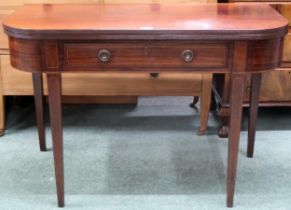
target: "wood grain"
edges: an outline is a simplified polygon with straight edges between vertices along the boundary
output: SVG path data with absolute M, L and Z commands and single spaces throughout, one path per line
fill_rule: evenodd
M 51 126 L 52 132 L 53 146 L 53 150 L 55 170 L 56 183 L 58 202 L 58 207 L 64 207 L 64 174 L 63 151 L 63 139 L 62 122 L 62 118 L 61 95 L 61 78 L 60 74 L 48 74 L 47 77 L 48 93 L 50 112 Z
M 288 21 L 278 14 L 271 6 L 263 4 L 204 4 L 127 4 L 81 5 L 59 5 L 55 4 L 33 5 L 24 6 L 18 9 L 11 15 L 6 18 L 3 22 L 4 29 L 8 35 L 18 38 L 40 38 L 44 36 L 50 39 L 78 39 L 81 35 L 83 39 L 106 39 L 108 40 L 121 39 L 131 40 L 136 39 L 175 39 L 194 39 L 207 40 L 228 39 L 232 40 L 237 39 L 268 39 L 280 37 L 286 33 Z
M 139 3 L 137 4 L 151 3 L 155 4 L 156 3 L 186 3 L 195 2 L 206 3 L 204 2 L 214 3 L 217 1 L 213 0 L 51 0 L 47 1 L 41 0 L 2 0 L 0 3 L 0 7 L 2 8 L 9 9 L 24 5 L 25 4 L 37 4 L 41 3 L 62 4 L 66 3 L 75 4 L 98 4 L 96 3 L 102 4 L 106 4 L 110 3 L 110 4 L 114 3 L 118 4 L 123 3 L 121 4 L 128 3 Z
M 255 136 L 256 130 L 256 126 L 258 111 L 259 99 L 261 83 L 261 79 L 262 75 L 260 74 L 253 74 L 251 80 L 251 85 L 250 106 L 249 113 L 248 132 L 248 138 L 247 153 L 247 157 L 253 157 L 254 152 Z
M 63 99 L 68 103 L 97 103 L 102 104 L 115 103 L 136 104 L 138 99 L 138 95 L 181 95 L 189 96 L 193 95 L 198 96 L 202 95 L 201 90 L 202 74 L 186 74 L 181 76 L 176 74 L 166 73 L 160 74 L 157 78 L 153 78 L 148 74 L 140 74 L 132 73 L 127 76 L 108 73 L 93 75 L 83 74 L 81 73 L 76 75 L 63 75 L 63 94 L 69 96 L 75 96 L 75 98 Z M 1 75 L 4 78 L 1 83 L 3 96 L 3 100 L 5 99 L 4 95 L 32 95 L 33 93 L 31 74 L 29 73 L 17 71 L 11 67 L 9 59 L 8 42 L 7 36 L 5 35 L 2 26 L 0 29 L 0 47 Z M 0 22 L 6 16 L 10 14 L 18 7 L 24 4 L 47 3 L 62 3 L 87 4 L 97 3 L 101 4 L 112 3 L 152 3 L 156 4 L 160 2 L 165 3 L 213 2 L 216 0 L 165 0 L 161 1 L 155 0 L 124 0 L 113 1 L 107 0 L 50 0 L 49 2 L 42 0 L 4 0 L 0 2 Z M 3 103 L 3 107 L 0 111 L 0 114 L 3 118 L 3 131 L 4 129 L 5 108 Z M 210 111 L 204 108 L 201 111 L 204 117 Z M 44 88 L 44 92 L 47 96 L 46 78 L 45 79 Z M 87 95 L 86 99 L 79 95 Z M 203 94 L 203 97 L 208 97 L 207 95 Z M 113 80 L 115 85 L 110 82 Z M 208 122 L 204 120 L 205 124 Z M 203 83 L 206 84 L 205 80 Z
M 227 177 L 227 207 L 232 207 L 233 205 L 235 185 L 237 167 L 238 153 L 240 136 L 241 124 L 242 109 L 243 101 L 243 93 L 246 73 L 243 73 L 243 69 L 247 69 L 248 65 L 248 61 L 247 57 L 248 53 L 248 48 L 246 47 L 248 43 L 245 41 L 239 41 L 235 43 L 233 57 L 233 73 L 230 74 L 230 125 L 228 147 L 228 154 Z
M 284 43 L 282 55 L 282 64 L 281 62 L 280 67 L 287 68 L 291 68 L 291 33 L 289 33 L 285 36 L 284 41 Z
M 215 0 L 48 0 L 50 1 L 44 0 L 3 0 L 1 1 L 0 2 L 0 21 L 1 23 L 4 18 L 4 17 L 12 13 L 16 8 L 25 4 L 38 4 L 42 3 L 59 4 L 104 4 L 111 3 L 109 4 L 116 3 L 114 4 L 127 3 L 139 3 L 137 4 L 151 3 L 155 4 L 160 3 L 189 3 L 193 2 L 197 3 L 198 2 L 202 3 L 209 2 L 214 3 L 217 1 Z M 0 27 L 0 52 L 2 48 L 3 49 L 8 49 L 8 45 L 7 38 L 5 35 L 2 27 Z
M 267 2 L 275 9 L 287 19 L 289 23 L 289 27 L 290 27 L 291 19 L 291 2 L 287 0 L 288 1 L 279 1 Z
M 22 66 L 22 69 L 28 71 L 33 69 L 35 71 L 39 71 L 43 68 L 42 61 L 42 49 L 40 41 L 30 40 L 22 40 L 16 39 L 12 37 L 9 37 L 10 60 L 12 66 L 15 67 Z
M 186 67 L 193 68 L 197 67 L 208 68 L 228 68 L 228 55 L 229 57 L 228 49 L 231 43 L 221 43 L 221 44 L 205 42 L 175 42 L 159 41 L 147 42 L 145 43 L 141 41 L 125 42 L 114 42 L 88 43 L 64 43 L 64 60 L 63 69 L 65 72 L 67 68 L 70 71 L 81 68 L 85 71 L 91 67 L 96 69 L 97 71 L 108 68 L 125 68 L 127 69 L 137 67 L 135 68 L 150 66 L 155 72 L 155 68 L 175 68 Z M 99 51 L 105 48 L 111 55 L 109 61 L 105 62 L 100 61 L 97 56 Z M 185 62 L 182 57 L 182 52 L 185 50 L 191 50 L 193 53 L 193 60 L 189 62 Z
M 183 96 L 200 96 L 201 92 L 202 74 L 198 73 L 188 73 L 183 75 L 175 73 L 162 73 L 156 78 L 151 77 L 149 73 L 129 73 L 125 75 L 118 73 L 106 73 L 100 73 L 96 74 L 84 73 L 67 73 L 62 75 L 63 83 L 62 95 L 75 96 L 83 95 L 92 96 L 138 96 L 165 96 L 169 95 L 176 96 L 180 95 Z M 0 55 L 1 61 L 2 89 L 3 95 L 33 95 L 31 73 L 19 71 L 12 67 L 11 68 L 9 55 Z M 44 76 L 44 94 L 47 95 L 47 90 L 46 79 Z M 115 85 L 108 85 L 113 83 Z
M 31 73 L 29 72 L 25 72 L 19 71 L 11 66 L 10 61 L 10 56 L 8 55 L 0 55 L 1 59 L 1 71 L 2 81 L 1 85 L 2 89 L 4 95 L 33 95 L 32 78 Z
M 63 95 L 79 95 L 92 96 L 92 95 L 103 96 L 165 96 L 169 95 L 174 96 L 200 96 L 201 92 L 202 74 L 198 73 L 176 74 L 178 73 L 160 73 L 158 77 L 155 78 L 151 77 L 149 73 L 139 73 L 133 72 L 125 74 L 107 72 L 109 73 L 97 73 L 93 74 L 89 73 L 67 73 L 62 75 L 63 81 Z M 44 89 L 45 93 L 48 91 L 45 84 Z M 108 85 L 113 84 L 115 85 Z
M 212 79 L 213 75 L 211 74 L 204 73 L 203 75 L 202 90 L 202 95 L 200 105 L 201 109 L 200 116 L 200 126 L 198 131 L 198 135 L 204 135 L 207 129 L 208 123 L 208 117 L 211 103 L 212 89 Z
M 214 0 L 102 0 L 100 1 L 106 4 L 107 3 L 121 4 L 119 3 L 133 3 L 142 4 L 146 3 L 157 4 L 161 3 L 165 4 L 174 3 L 193 3 L 191 2 L 200 3 L 206 3 L 204 2 L 211 3 L 215 3 L 218 1 Z
M 235 189 L 235 185 L 237 166 L 238 154 L 240 134 L 241 120 L 242 111 L 243 93 L 245 75 L 240 73 L 236 73 L 231 75 L 231 94 L 230 98 L 231 102 L 230 111 L 230 126 L 228 146 L 228 151 L 227 184 L 227 207 L 233 207 L 234 193 Z
M 249 44 L 249 54 L 248 67 L 250 71 L 255 71 L 261 69 L 273 69 L 277 67 L 281 57 L 282 47 L 282 40 L 278 39 L 273 39 L 275 40 L 263 41 L 257 41 Z
M 57 72 L 61 71 L 68 72 L 116 72 L 120 71 L 133 72 L 154 72 L 158 73 L 167 72 L 175 72 L 178 67 L 180 71 L 187 72 L 199 72 L 226 73 L 231 71 L 230 55 L 233 47 L 233 43 L 229 41 L 220 41 L 215 44 L 213 40 L 205 41 L 200 40 L 201 46 L 194 39 L 190 45 L 190 41 L 173 41 L 169 44 L 165 41 L 153 41 L 149 40 L 145 42 L 140 41 L 136 42 L 131 40 L 126 43 L 124 39 L 122 43 L 114 41 L 100 45 L 95 43 L 99 41 L 91 41 L 92 45 L 83 43 L 88 41 L 77 42 L 83 44 L 67 44 L 67 41 L 46 41 L 42 43 L 38 41 L 26 40 L 9 37 L 10 49 L 10 57 L 12 66 L 25 71 L 36 72 Z M 248 58 L 248 62 L 246 71 L 254 72 L 259 71 L 265 71 L 277 67 L 281 57 L 280 52 L 282 48 L 282 38 L 271 39 L 253 40 L 243 46 L 249 51 L 246 56 L 240 59 L 242 63 Z M 101 50 L 107 50 L 111 56 L 108 62 L 101 62 L 98 55 Z M 193 60 L 186 62 L 181 55 L 186 50 L 190 50 L 193 55 Z M 245 71 L 244 67 L 243 69 L 233 68 L 237 71 Z
M 40 151 L 44 151 L 48 150 L 46 148 L 45 129 L 44 109 L 44 104 L 43 85 L 42 74 L 40 73 L 34 73 L 32 74 L 33 82 L 34 96 L 35 108 L 36 118 L 36 122 L 38 129 L 38 133 L 39 141 Z

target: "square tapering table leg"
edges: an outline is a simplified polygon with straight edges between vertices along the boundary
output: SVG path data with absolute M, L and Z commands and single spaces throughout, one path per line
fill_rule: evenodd
M 55 169 L 56 184 L 58 201 L 58 207 L 64 207 L 64 177 L 63 154 L 63 144 L 62 121 L 61 98 L 61 74 L 52 73 L 47 74 L 48 93 L 50 113 L 51 124 L 53 143 L 53 150 Z
M 36 122 L 38 129 L 39 143 L 40 151 L 45 151 L 47 150 L 46 146 L 45 131 L 44 112 L 44 106 L 43 83 L 42 74 L 40 73 L 32 73 L 33 84 L 34 94 L 35 107 L 36 115 Z
M 261 73 L 256 73 L 258 74 L 253 74 L 251 79 L 250 104 L 249 113 L 248 132 L 248 138 L 247 153 L 247 157 L 253 157 L 255 140 L 256 128 L 256 126 L 258 111 L 259 98 L 260 94 L 261 78 L 262 77 Z
M 230 113 L 230 127 L 228 147 L 228 157 L 227 180 L 227 207 L 232 207 L 233 205 L 234 194 L 235 184 L 237 165 L 238 156 L 239 142 L 241 125 L 241 121 L 243 102 L 243 94 L 245 78 L 245 74 L 241 73 L 232 73 L 231 78 Z

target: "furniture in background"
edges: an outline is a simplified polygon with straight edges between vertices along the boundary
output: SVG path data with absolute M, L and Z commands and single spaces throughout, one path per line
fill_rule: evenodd
M 290 26 L 289 27 L 289 32 L 285 38 L 284 43 L 282 57 L 282 61 L 276 71 L 269 72 L 265 72 L 262 76 L 262 83 L 259 101 L 260 106 L 273 107 L 287 106 L 291 106 L 291 37 Z M 214 79 L 213 92 L 215 97 L 216 105 L 216 109 L 221 122 L 221 125 L 217 134 L 221 137 L 227 137 L 229 129 L 229 119 L 230 111 L 229 107 L 230 97 L 229 93 L 230 91 L 230 75 L 214 75 Z M 250 0 L 229 0 L 229 2 L 268 3 L 278 11 L 283 16 L 288 19 L 290 25 L 291 17 L 291 0 L 283 1 L 278 1 Z M 251 77 L 249 76 L 246 81 L 244 92 L 244 106 L 248 106 L 250 99 L 250 95 Z M 227 0 L 224 2 L 228 2 Z
M 69 5 L 65 6 L 51 5 L 30 5 L 20 8 L 4 22 L 5 31 L 8 35 L 11 53 L 11 64 L 16 68 L 33 73 L 35 81 L 36 101 L 40 101 L 41 91 L 41 74 L 45 73 L 47 77 L 49 104 L 51 121 L 58 202 L 59 207 L 64 207 L 64 185 L 63 140 L 61 101 L 62 83 L 62 73 L 69 72 L 77 76 L 77 72 L 89 72 L 93 75 L 102 72 L 117 72 L 121 75 L 126 75 L 130 72 L 140 73 L 144 72 L 148 73 L 155 69 L 155 73 L 173 72 L 179 75 L 186 75 L 190 72 L 199 72 L 229 74 L 231 79 L 230 100 L 230 119 L 231 125 L 228 144 L 227 190 L 227 206 L 232 208 L 233 202 L 238 154 L 245 78 L 247 74 L 253 75 L 251 91 L 251 116 L 250 124 L 255 125 L 260 85 L 261 72 L 267 71 L 277 67 L 280 60 L 279 56 L 284 36 L 287 31 L 287 21 L 279 15 L 268 5 L 238 4 L 213 4 L 165 5 L 153 4 L 134 5 L 110 5 Z M 249 149 L 254 143 L 254 135 L 248 135 Z
M 118 73 L 106 72 L 97 75 L 93 75 L 84 73 L 72 74 L 67 74 L 63 76 L 63 96 L 62 100 L 67 102 L 78 103 L 82 101 L 86 103 L 132 103 L 136 104 L 139 96 L 163 96 L 167 95 L 178 96 L 199 96 L 203 105 L 200 110 L 201 116 L 200 115 L 201 126 L 198 133 L 203 134 L 207 126 L 208 116 L 211 97 L 211 88 L 212 76 L 199 73 L 193 73 L 186 76 L 173 73 L 163 73 L 155 74 L 156 69 L 153 69 L 153 74 L 147 73 L 140 74 L 132 73 L 124 75 Z M 5 96 L 24 95 L 33 95 L 32 78 L 31 73 L 17 71 L 11 67 L 10 62 L 7 38 L 4 33 L 1 26 L 0 33 L 0 136 L 4 134 L 5 123 L 5 109 L 4 100 Z M 155 3 L 160 2 L 156 0 L 0 0 L 0 23 L 4 17 L 12 13 L 15 9 L 24 4 L 31 3 L 96 3 L 100 4 L 113 3 Z M 212 2 L 215 0 L 163 0 L 162 2 L 170 3 L 177 2 L 181 3 L 194 2 Z M 43 94 L 47 95 L 47 88 L 45 82 Z M 197 97 L 194 97 L 194 103 L 197 103 Z

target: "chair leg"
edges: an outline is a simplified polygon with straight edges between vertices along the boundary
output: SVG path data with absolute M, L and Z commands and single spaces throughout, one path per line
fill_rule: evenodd
M 199 100 L 199 96 L 194 96 L 193 99 L 192 104 L 191 102 L 189 106 L 192 108 L 195 108 L 197 103 L 198 103 Z
M 236 175 L 238 155 L 239 144 L 241 125 L 242 112 L 243 102 L 243 95 L 245 78 L 245 74 L 233 74 L 231 80 L 230 106 L 230 128 L 229 132 L 228 151 L 228 156 L 227 179 L 227 207 L 232 207 L 233 205 L 234 194 L 235 186 Z
M 51 124 L 53 143 L 53 150 L 55 169 L 56 184 L 58 201 L 58 207 L 64 207 L 64 177 L 63 154 L 63 142 L 62 121 L 61 98 L 61 74 L 47 74 L 48 93 L 50 113 Z
M 200 105 L 200 127 L 197 133 L 199 135 L 204 135 L 208 125 L 208 118 L 210 110 L 211 102 L 212 84 L 212 74 L 207 73 L 203 73 L 202 87 L 202 91 Z
M 45 131 L 44 110 L 44 102 L 43 89 L 43 85 L 42 74 L 40 73 L 34 73 L 32 74 L 33 82 L 34 96 L 36 115 L 36 121 L 38 129 L 39 143 L 40 151 L 45 151 L 47 150 L 46 146 Z
M 248 132 L 248 138 L 247 153 L 247 157 L 248 157 L 252 158 L 254 153 L 255 136 L 256 132 L 256 126 L 258 110 L 259 98 L 260 94 L 261 78 L 262 77 L 261 73 L 257 73 L 259 74 L 253 74 L 251 80 L 251 87 L 250 104 L 249 113 Z

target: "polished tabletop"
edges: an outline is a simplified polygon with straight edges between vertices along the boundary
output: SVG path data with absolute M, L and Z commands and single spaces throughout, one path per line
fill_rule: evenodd
M 139 32 L 156 31 L 187 31 L 202 31 L 204 32 L 233 31 L 245 33 L 247 32 L 252 33 L 263 30 L 279 30 L 273 33 L 285 32 L 288 21 L 267 4 L 249 4 L 245 3 L 221 4 L 192 4 L 74 4 L 50 4 L 26 5 L 18 9 L 11 15 L 4 20 L 3 24 L 6 31 L 15 34 L 28 34 L 57 31 L 58 33 L 68 31 L 72 32 L 81 30 L 93 32 L 116 31 L 126 32 L 131 31 Z

